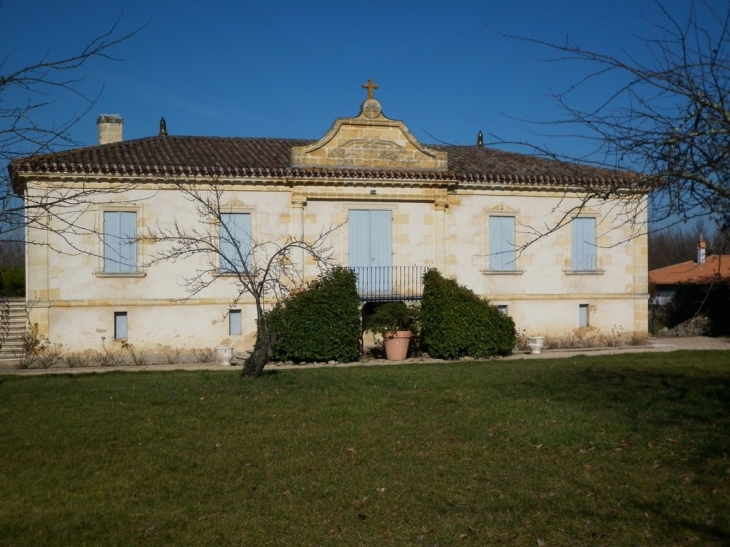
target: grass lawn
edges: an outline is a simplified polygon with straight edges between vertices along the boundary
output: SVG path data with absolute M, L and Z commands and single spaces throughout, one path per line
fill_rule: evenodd
M 0 378 L 0 546 L 153 545 L 546 545 L 730 545 L 730 352 L 698 351 L 517 361 L 277 371 L 255 381 L 240 380 L 236 371 L 114 373 Z

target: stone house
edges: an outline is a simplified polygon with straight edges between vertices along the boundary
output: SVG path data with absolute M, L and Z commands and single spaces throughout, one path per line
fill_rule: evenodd
M 187 299 L 182 279 L 195 271 L 197 258 L 147 266 L 159 243 L 143 236 L 150 228 L 178 223 L 194 226 L 203 222 L 189 203 L 170 183 L 184 178 L 204 189 L 213 185 L 224 190 L 225 221 L 245 241 L 285 241 L 289 235 L 312 238 L 327 226 L 341 226 L 330 237 L 337 262 L 357 269 L 361 301 L 420 298 L 420 275 L 431 266 L 484 296 L 514 319 L 519 330 L 529 335 L 583 334 L 620 327 L 626 332 L 647 333 L 647 245 L 645 236 L 637 236 L 614 202 L 586 198 L 588 189 L 610 188 L 627 182 L 614 172 L 486 148 L 480 140 L 473 146 L 426 145 L 418 141 L 402 122 L 386 117 L 369 81 L 366 98 L 357 116 L 338 119 L 320 140 L 171 136 L 162 123 L 159 136 L 122 141 L 122 118 L 104 115 L 98 119 L 100 145 L 13 161 L 9 171 L 17 192 L 35 200 L 83 188 L 89 192 L 63 215 L 51 217 L 49 230 L 29 227 L 27 251 L 27 295 L 30 320 L 53 342 L 62 342 L 70 352 L 100 347 L 101 339 L 126 339 L 142 352 L 233 345 L 238 351 L 252 348 L 255 312 L 250 298 L 233 303 L 231 283 L 224 274 L 201 293 Z M 303 259 L 297 265 L 306 279 L 317 275 L 313 263 Z M 642 211 L 646 196 L 631 197 Z M 73 229 L 58 220 L 71 214 Z M 545 227 L 555 228 L 537 238 Z
M 653 304 L 662 306 L 670 302 L 674 296 L 677 288 L 683 285 L 694 285 L 706 292 L 712 285 L 719 285 L 730 281 L 730 255 L 707 255 L 706 251 L 707 247 L 706 242 L 700 238 L 697 244 L 697 256 L 695 261 L 691 260 L 661 268 L 654 269 L 649 272 L 649 282 L 654 288 Z

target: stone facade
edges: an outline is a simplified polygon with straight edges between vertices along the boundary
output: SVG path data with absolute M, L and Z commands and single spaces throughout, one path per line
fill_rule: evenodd
M 223 168 L 214 176 L 186 173 L 186 177 L 202 187 L 212 183 L 224 189 L 224 208 L 250 213 L 252 240 L 285 242 L 290 235 L 313 239 L 327 226 L 341 226 L 330 237 L 337 262 L 347 266 L 352 244 L 346 223 L 352 211 L 389 211 L 392 267 L 433 266 L 503 308 L 527 335 L 608 332 L 618 326 L 625 332 L 647 333 L 647 237 L 637 236 L 615 203 L 589 199 L 579 191 L 562 185 L 525 185 L 517 176 L 514 183 L 485 183 L 483 179 L 454 181 L 451 154 L 464 152 L 422 145 L 410 133 L 404 123 L 384 117 L 378 101 L 369 96 L 357 117 L 337 119 L 330 131 L 319 141 L 290 146 L 290 168 Z M 194 274 L 200 257 L 144 267 L 161 244 L 143 237 L 149 227 L 177 224 L 206 227 L 191 203 L 169 184 L 170 175 L 132 165 L 116 173 L 103 166 L 89 173 L 43 172 L 35 166 L 18 166 L 12 177 L 23 182 L 28 194 L 42 196 L 52 187 L 97 187 L 79 210 L 76 222 L 85 229 L 61 235 L 31 227 L 27 240 L 41 245 L 28 245 L 27 295 L 31 321 L 53 342 L 62 342 L 69 352 L 100 348 L 101 341 L 114 339 L 115 318 L 124 313 L 126 338 L 139 350 L 151 352 L 231 345 L 238 351 L 250 349 L 254 343 L 255 309 L 251 298 L 234 304 L 241 312 L 243 332 L 230 335 L 229 311 L 233 305 L 232 280 L 224 276 L 193 298 L 186 298 L 184 280 Z M 136 247 L 138 270 L 121 274 L 105 274 L 103 264 L 102 214 L 109 211 L 134 212 L 139 240 Z M 514 218 L 515 264 L 506 271 L 490 269 L 490 220 L 492 216 Z M 595 266 L 591 271 L 573 271 L 570 216 L 596 219 Z M 305 280 L 318 274 L 311 262 L 295 255 Z M 558 225 L 554 231 L 535 240 L 534 228 Z M 638 210 L 646 198 L 637 195 Z

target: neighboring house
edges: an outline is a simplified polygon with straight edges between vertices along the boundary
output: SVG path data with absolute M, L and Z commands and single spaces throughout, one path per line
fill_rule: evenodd
M 561 335 L 621 327 L 625 332 L 647 333 L 647 237 L 637 236 L 615 203 L 591 200 L 584 204 L 586 188 L 611 187 L 626 182 L 614 172 L 485 148 L 480 141 L 474 146 L 423 145 L 411 134 L 404 123 L 384 117 L 371 85 L 357 117 L 339 118 L 320 140 L 191 137 L 168 135 L 164 124 L 158 136 L 128 141 L 121 140 L 122 120 L 117 116 L 99 117 L 100 145 L 14 161 L 9 169 L 16 191 L 30 197 L 77 188 L 91 189 L 86 204 L 68 212 L 77 229 L 64 231 L 61 222 L 53 221 L 52 231 L 29 228 L 27 247 L 27 295 L 31 321 L 54 342 L 62 342 L 67 350 L 99 349 L 102 337 L 128 340 L 142 351 L 235 345 L 238 351 L 253 346 L 255 312 L 251 299 L 232 304 L 233 293 L 222 263 L 220 279 L 202 293 L 186 300 L 182 279 L 195 271 L 198 258 L 144 267 L 160 244 L 143 236 L 149 228 L 177 223 L 195 226 L 202 223 L 191 204 L 172 188 L 169 181 L 182 180 L 225 188 L 223 221 L 243 242 L 285 241 L 288 235 L 313 237 L 329 226 L 342 226 L 330 237 L 336 260 L 358 271 L 361 300 L 420 299 L 420 278 L 425 268 L 436 268 L 500 307 L 528 334 Z M 317 275 L 312 263 L 293 256 L 306 279 Z M 535 234 L 554 226 L 561 226 L 537 240 Z M 645 196 L 634 196 L 640 210 L 644 210 Z
M 657 305 L 664 305 L 671 301 L 675 294 L 677 287 L 681 285 L 696 285 L 703 288 L 707 288 L 722 281 L 730 281 L 730 255 L 714 255 L 706 256 L 706 241 L 700 240 L 698 244 L 696 261 L 689 261 L 649 271 L 649 281 L 654 287 L 654 295 L 651 302 Z

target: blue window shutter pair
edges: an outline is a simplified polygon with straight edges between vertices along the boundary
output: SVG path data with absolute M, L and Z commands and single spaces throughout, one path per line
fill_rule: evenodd
M 390 293 L 392 288 L 392 215 L 390 210 L 353 210 L 349 210 L 348 221 L 348 262 L 350 267 L 354 268 L 358 277 L 358 291 L 362 294 L 379 292 Z
M 571 268 L 575 271 L 595 271 L 597 267 L 596 248 L 596 218 L 574 218 L 571 222 L 572 231 L 571 260 Z
M 247 258 L 250 251 L 251 237 L 251 221 L 249 213 L 221 213 L 220 240 L 220 269 L 223 271 L 242 271 L 244 262 Z
M 106 211 L 104 215 L 104 273 L 133 273 L 137 271 L 137 213 L 125 211 Z
M 489 269 L 495 271 L 511 271 L 515 270 L 516 264 L 516 252 L 514 240 L 515 228 L 515 218 L 512 216 L 489 216 Z
M 354 267 L 373 266 L 383 266 L 390 267 L 392 263 L 392 227 L 391 210 L 349 210 L 348 227 L 349 244 L 348 255 L 349 265 Z

